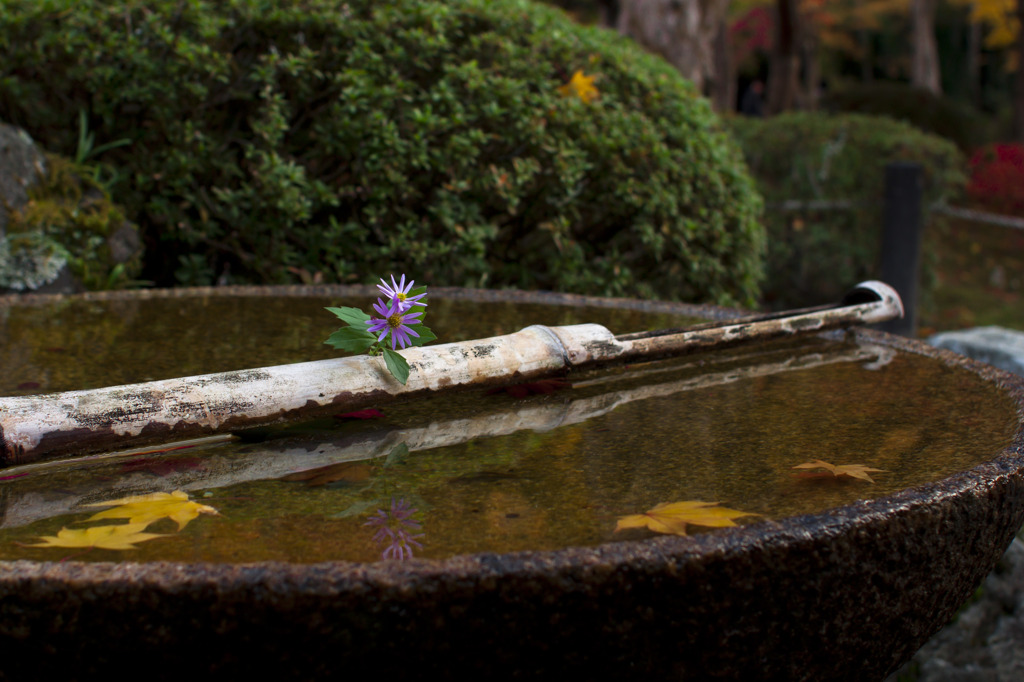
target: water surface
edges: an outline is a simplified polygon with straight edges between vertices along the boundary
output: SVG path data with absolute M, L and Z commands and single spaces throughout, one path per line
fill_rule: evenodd
M 933 481 L 991 458 L 1008 444 L 1016 426 L 1016 410 L 1007 398 L 977 377 L 920 356 L 848 341 L 817 338 L 579 373 L 562 382 L 547 382 L 499 392 L 473 391 L 379 408 L 379 412 L 242 433 L 229 442 L 205 442 L 162 453 L 140 453 L 1 473 L 0 558 L 211 562 L 379 560 L 392 542 L 378 539 L 379 520 L 416 536 L 415 557 L 437 559 L 465 553 L 553 549 L 653 536 L 650 530 L 615 531 L 617 519 L 649 510 L 660 503 L 702 499 L 751 513 L 742 524 L 819 511 Z M 2 355 L 24 359 L 2 390 L 8 393 L 38 392 L 329 357 L 335 352 L 318 344 L 336 326 L 317 299 L 221 299 L 132 302 L 125 311 L 109 302 L 61 309 L 13 308 L 4 312 Z M 444 341 L 513 331 L 531 323 L 601 322 L 617 333 L 682 324 L 682 318 L 628 311 L 435 300 L 426 319 Z M 219 511 L 220 516 L 200 515 L 180 531 L 171 519 L 158 520 L 145 531 L 164 535 L 126 550 L 25 547 L 57 532 L 124 521 L 87 521 L 99 508 L 84 506 L 144 493 L 179 490 Z M 793 466 L 816 459 L 879 468 L 874 481 L 796 476 Z M 402 525 L 393 516 L 408 508 L 417 526 Z M 12 389 L 10 383 L 28 381 L 40 387 Z M 365 304 L 333 299 L 326 304 Z

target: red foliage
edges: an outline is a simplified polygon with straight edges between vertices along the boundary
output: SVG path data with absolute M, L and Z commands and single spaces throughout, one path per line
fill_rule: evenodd
M 749 57 L 758 51 L 766 52 L 770 50 L 773 42 L 773 23 L 772 14 L 769 7 L 755 7 L 734 22 L 729 28 L 734 49 L 734 58 L 737 64 L 741 64 Z
M 1024 145 L 1017 143 L 997 143 L 981 149 L 974 153 L 970 161 L 971 176 L 967 189 L 969 195 L 974 202 L 986 209 L 1012 215 L 1024 216 Z

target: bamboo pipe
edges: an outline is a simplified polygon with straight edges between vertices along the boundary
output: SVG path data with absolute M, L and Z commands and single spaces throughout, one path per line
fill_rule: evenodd
M 532 326 L 504 336 L 402 350 L 411 370 L 404 387 L 385 370 L 382 359 L 366 355 L 46 395 L 0 398 L 0 466 L 23 464 L 50 457 L 69 456 L 241 429 L 308 416 L 357 410 L 401 397 L 427 395 L 454 388 L 517 383 L 590 365 L 668 355 L 817 332 L 891 319 L 904 313 L 900 299 L 892 288 L 880 282 L 863 282 L 838 304 L 669 330 L 615 336 L 601 325 L 587 324 L 558 327 Z

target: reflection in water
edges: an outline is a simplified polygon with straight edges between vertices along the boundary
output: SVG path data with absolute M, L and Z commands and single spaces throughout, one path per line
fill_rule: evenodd
M 84 558 L 97 560 L 252 561 L 380 560 L 382 553 L 397 558 L 440 558 L 470 552 L 550 549 L 615 541 L 615 520 L 679 500 L 706 500 L 772 518 L 818 511 L 941 478 L 991 457 L 1007 444 L 1017 421 L 1011 402 L 975 376 L 911 354 L 892 354 L 891 349 L 815 339 L 574 374 L 565 390 L 516 396 L 475 391 L 392 406 L 370 419 L 331 419 L 245 433 L 230 441 L 201 441 L 163 454 L 94 459 L 8 471 L 2 486 L 4 513 L 0 535 L 0 557 L 56 560 L 55 550 L 15 545 L 84 520 L 83 505 L 139 493 L 184 489 L 220 510 L 222 517 L 200 519 L 181 532 L 121 554 L 97 549 Z M 843 464 L 855 462 L 892 472 L 872 482 L 836 479 L 827 484 L 794 476 L 792 466 L 817 459 Z M 418 541 L 421 521 L 428 526 L 430 543 Z M 761 523 L 757 516 L 738 523 Z
M 396 500 L 392 496 L 389 510 L 379 509 L 364 525 L 378 528 L 373 540 L 385 548 L 381 555 L 382 559 L 411 559 L 413 555 L 412 546 L 422 549 L 423 545 L 416 539 L 424 537 L 425 533 L 416 533 L 421 529 L 421 525 L 411 517 L 418 511 L 408 504 L 404 498 Z
M 375 297 L 354 298 L 324 297 L 205 297 L 100 301 L 61 301 L 42 307 L 0 307 L 0 395 L 25 395 L 84 389 L 338 357 L 340 352 L 322 343 L 337 327 L 337 320 L 323 311 L 326 306 L 349 306 L 367 310 Z M 618 333 L 678 326 L 694 320 L 683 316 L 604 308 L 455 300 L 436 297 L 431 300 L 430 327 L 444 343 L 512 333 L 534 323 L 554 326 L 587 322 L 601 324 Z

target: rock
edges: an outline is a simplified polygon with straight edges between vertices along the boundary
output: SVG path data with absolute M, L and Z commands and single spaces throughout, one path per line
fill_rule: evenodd
M 925 644 L 908 664 L 886 681 L 915 680 L 919 682 L 1018 682 L 1024 679 L 1024 544 L 1018 537 L 1011 544 L 993 572 L 986 578 L 978 594 L 960 612 L 954 620 Z
M 928 343 L 934 346 L 950 350 L 1010 372 L 1024 376 L 1024 333 L 995 326 L 989 326 L 935 334 L 928 339 Z
M 68 268 L 67 251 L 40 232 L 19 232 L 0 238 L 0 294 L 36 292 L 41 293 L 73 293 L 81 289 Z
M 137 228 L 131 223 L 125 220 L 121 226 L 107 237 L 107 245 L 109 250 L 111 262 L 115 264 L 126 263 L 139 255 L 142 248 L 142 243 Z
M 137 230 L 94 178 L 70 161 L 53 155 L 47 157 L 23 130 L 0 123 L 0 293 L 74 293 L 89 288 L 106 288 L 131 282 L 141 269 L 142 242 Z
M 46 162 L 43 153 L 24 130 L 0 122 L 0 239 L 4 236 L 10 213 L 23 207 L 28 201 L 28 188 L 39 181 L 46 172 Z

